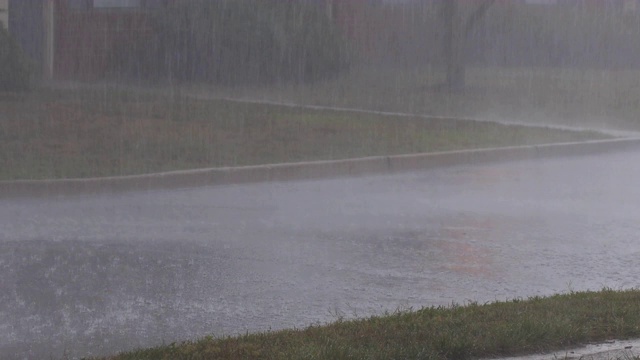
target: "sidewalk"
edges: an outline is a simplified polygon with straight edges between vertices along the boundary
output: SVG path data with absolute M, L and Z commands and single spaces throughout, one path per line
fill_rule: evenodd
M 541 354 L 521 357 L 502 358 L 499 360 L 553 360 L 570 359 L 593 360 L 631 360 L 640 359 L 640 340 L 616 340 L 599 344 L 592 344 L 581 348 L 558 351 L 545 354 Z
M 588 125 L 584 126 L 575 126 L 552 121 L 512 121 L 496 118 L 487 118 L 486 116 L 472 117 L 455 114 L 432 113 L 419 111 L 415 112 L 406 112 L 394 110 L 379 110 L 358 106 L 321 105 L 316 102 L 300 101 L 290 97 L 273 97 L 261 95 L 231 94 L 222 91 L 196 85 L 180 87 L 178 91 L 183 96 L 199 100 L 221 100 L 249 104 L 259 104 L 290 107 L 300 109 L 348 112 L 352 113 L 401 117 L 415 117 L 427 119 L 454 119 L 484 123 L 491 123 L 503 125 L 511 125 L 574 131 L 591 131 L 619 138 L 640 138 L 640 130 L 625 130 L 608 128 L 603 125 L 599 126 Z M 46 84 L 49 87 L 55 89 L 70 89 L 85 88 L 108 87 L 112 86 L 122 89 L 150 94 L 172 94 L 177 90 L 168 84 L 150 86 L 146 85 L 111 83 L 107 82 L 95 84 L 89 84 L 72 81 L 63 82 L 57 81 Z

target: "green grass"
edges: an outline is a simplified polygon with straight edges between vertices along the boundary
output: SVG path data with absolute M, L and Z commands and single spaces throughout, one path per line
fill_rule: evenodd
M 604 138 L 601 134 L 590 132 L 575 132 L 447 119 L 389 116 L 337 111 L 301 109 L 272 105 L 243 103 L 209 99 L 200 100 L 182 95 L 175 96 L 105 87 L 80 90 L 40 90 L 30 94 L 19 95 L 5 94 L 0 96 L 0 180 L 58 178 L 74 178 L 125 175 L 198 168 L 249 165 L 401 154 L 503 146 L 536 144 Z
M 431 308 L 351 321 L 340 321 L 324 326 L 313 326 L 303 330 L 288 330 L 224 338 L 209 337 L 195 341 L 130 352 L 107 358 L 111 360 L 176 359 L 414 359 L 466 359 L 518 355 L 565 349 L 587 343 L 640 337 L 640 290 L 615 291 L 606 289 L 598 292 L 575 292 L 568 294 L 485 304 Z
M 436 66 L 412 66 L 401 67 L 360 65 L 353 68 L 351 72 L 335 79 L 312 84 L 292 84 L 266 88 L 262 87 L 227 87 L 194 86 L 192 91 L 223 96 L 231 96 L 309 104 L 362 108 L 377 110 L 456 117 L 470 117 L 538 123 L 547 123 L 591 127 L 605 127 L 630 130 L 640 130 L 640 121 L 637 115 L 640 110 L 640 70 L 612 70 L 568 68 L 501 68 L 467 67 L 467 89 L 462 93 L 449 94 L 436 90 L 436 86 L 444 81 L 444 73 Z

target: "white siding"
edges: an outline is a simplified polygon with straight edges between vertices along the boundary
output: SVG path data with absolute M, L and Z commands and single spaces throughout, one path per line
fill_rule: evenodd
M 0 0 L 0 22 L 6 29 L 8 26 L 8 0 Z

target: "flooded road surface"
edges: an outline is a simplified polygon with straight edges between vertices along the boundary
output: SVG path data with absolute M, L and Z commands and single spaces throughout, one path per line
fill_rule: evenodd
M 208 334 L 223 335 L 297 327 L 394 310 L 472 301 L 484 302 L 588 289 L 640 287 L 640 153 L 619 153 L 600 156 L 447 168 L 399 175 L 282 183 L 272 183 L 80 197 L 0 200 L 0 358 L 59 358 L 102 354 L 200 337 Z

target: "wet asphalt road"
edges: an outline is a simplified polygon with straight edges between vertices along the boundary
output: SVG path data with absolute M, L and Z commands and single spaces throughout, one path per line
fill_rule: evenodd
M 209 334 L 220 335 L 294 327 L 409 308 L 473 301 L 483 302 L 588 289 L 639 287 L 640 279 L 640 153 L 625 152 L 594 157 L 581 157 L 446 168 L 398 175 L 282 183 L 270 183 L 107 195 L 0 200 L 0 359 L 53 358 L 106 354 L 122 350 L 195 338 Z

